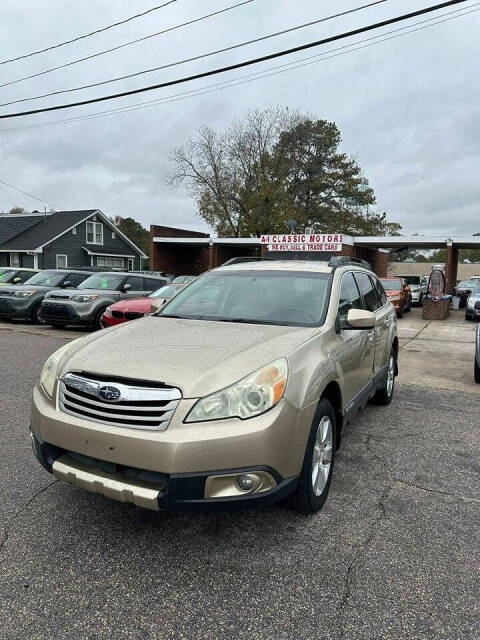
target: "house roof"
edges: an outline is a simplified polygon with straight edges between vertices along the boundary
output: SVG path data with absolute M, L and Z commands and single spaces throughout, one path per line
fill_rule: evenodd
M 15 215 L 0 215 L 0 245 L 4 244 L 15 237 L 39 222 L 40 218 L 38 214 L 30 215 Z
M 43 215 L 27 216 L 19 215 L 18 223 L 15 216 L 0 216 L 0 250 L 33 250 L 47 243 L 98 210 L 92 208 L 91 210 L 63 211 Z M 6 239 L 2 238 L 4 234 Z
M 82 247 L 89 255 L 102 256 L 108 256 L 110 255 L 120 257 L 135 257 L 135 253 L 119 253 L 119 249 L 111 248 L 106 248 L 100 245 L 95 245 L 95 248 L 91 247 L 83 246 Z

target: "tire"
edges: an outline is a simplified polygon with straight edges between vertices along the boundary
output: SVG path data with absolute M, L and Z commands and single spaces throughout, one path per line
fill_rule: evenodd
M 412 303 L 411 302 L 409 306 L 405 308 L 405 312 L 410 312 L 412 307 Z
M 372 400 L 373 403 L 386 406 L 390 404 L 392 400 L 394 392 L 396 367 L 397 369 L 395 351 L 392 347 L 389 358 L 387 377 L 383 386 L 377 391 Z
M 94 320 L 90 326 L 91 329 L 95 331 L 96 330 L 101 330 L 102 328 L 101 322 L 101 318 L 103 314 L 105 311 L 106 307 L 97 312 Z
M 418 306 L 423 306 L 423 294 L 420 294 L 418 304 Z
M 36 324 L 45 324 L 45 323 L 39 316 L 40 309 L 41 307 L 41 303 L 35 307 L 35 308 L 32 313 L 31 317 L 31 321 Z
M 312 423 L 306 449 L 302 470 L 297 487 L 289 497 L 290 505 L 296 510 L 305 514 L 314 514 L 322 508 L 326 500 L 330 486 L 333 471 L 336 440 L 336 423 L 334 410 L 330 402 L 326 399 L 321 399 L 317 407 Z M 317 489 L 313 488 L 317 480 Z
M 474 366 L 474 379 L 476 383 L 480 383 L 480 367 L 475 357 Z
M 471 318 L 469 315 L 465 314 L 465 319 L 466 321 L 470 321 L 474 318 Z
M 402 308 L 401 307 L 397 313 L 397 318 L 399 319 L 403 318 L 403 315 L 404 309 Z

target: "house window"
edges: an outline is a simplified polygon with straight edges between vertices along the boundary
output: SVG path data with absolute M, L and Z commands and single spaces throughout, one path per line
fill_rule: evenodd
M 115 237 L 115 232 L 112 232 L 111 236 L 113 240 L 114 238 L 115 240 L 116 235 Z
M 20 267 L 20 255 L 17 253 L 10 253 L 10 266 L 13 267 Z
M 73 227 L 72 232 L 73 235 L 76 235 L 77 231 L 77 228 L 75 227 Z
M 68 260 L 67 255 L 63 254 L 56 254 L 56 268 L 59 269 L 66 268 L 68 265 Z
M 96 244 L 103 245 L 103 225 L 102 223 L 87 221 L 86 226 L 86 238 L 87 244 Z
M 125 263 L 124 258 L 112 257 L 106 257 L 99 256 L 97 259 L 97 266 L 100 267 L 119 269 L 125 269 Z
M 128 271 L 133 271 L 134 269 L 134 258 L 128 258 Z

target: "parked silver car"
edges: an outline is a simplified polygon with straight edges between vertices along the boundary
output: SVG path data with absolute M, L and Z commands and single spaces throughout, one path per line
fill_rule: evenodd
M 412 304 L 421 305 L 423 302 L 423 298 L 427 295 L 428 289 L 428 277 L 423 275 L 415 274 L 417 275 L 403 275 L 397 276 L 403 279 L 406 285 L 410 287 L 410 289 L 412 300 Z
M 465 315 L 466 320 L 480 319 L 480 279 L 476 284 L 474 289 L 466 300 Z

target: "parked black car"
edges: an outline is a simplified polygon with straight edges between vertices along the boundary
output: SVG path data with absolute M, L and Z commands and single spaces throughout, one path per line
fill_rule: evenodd
M 460 298 L 460 308 L 465 307 L 467 300 L 478 283 L 478 278 L 474 278 L 461 281 L 454 287 L 454 294 Z
M 166 279 L 125 272 L 103 272 L 93 274 L 82 283 L 76 291 L 55 291 L 46 295 L 40 309 L 39 315 L 42 321 L 55 327 L 63 327 L 67 325 L 85 326 L 97 329 L 101 328 L 101 317 L 108 306 L 122 299 L 131 298 L 137 298 L 148 295 L 166 284 Z
M 58 289 L 75 288 L 92 274 L 84 270 L 56 269 L 40 271 L 30 278 L 22 285 L 10 286 L 4 286 L 0 288 L 0 317 L 4 318 L 27 319 L 36 322 L 41 321 L 39 314 L 40 307 L 47 292 Z

